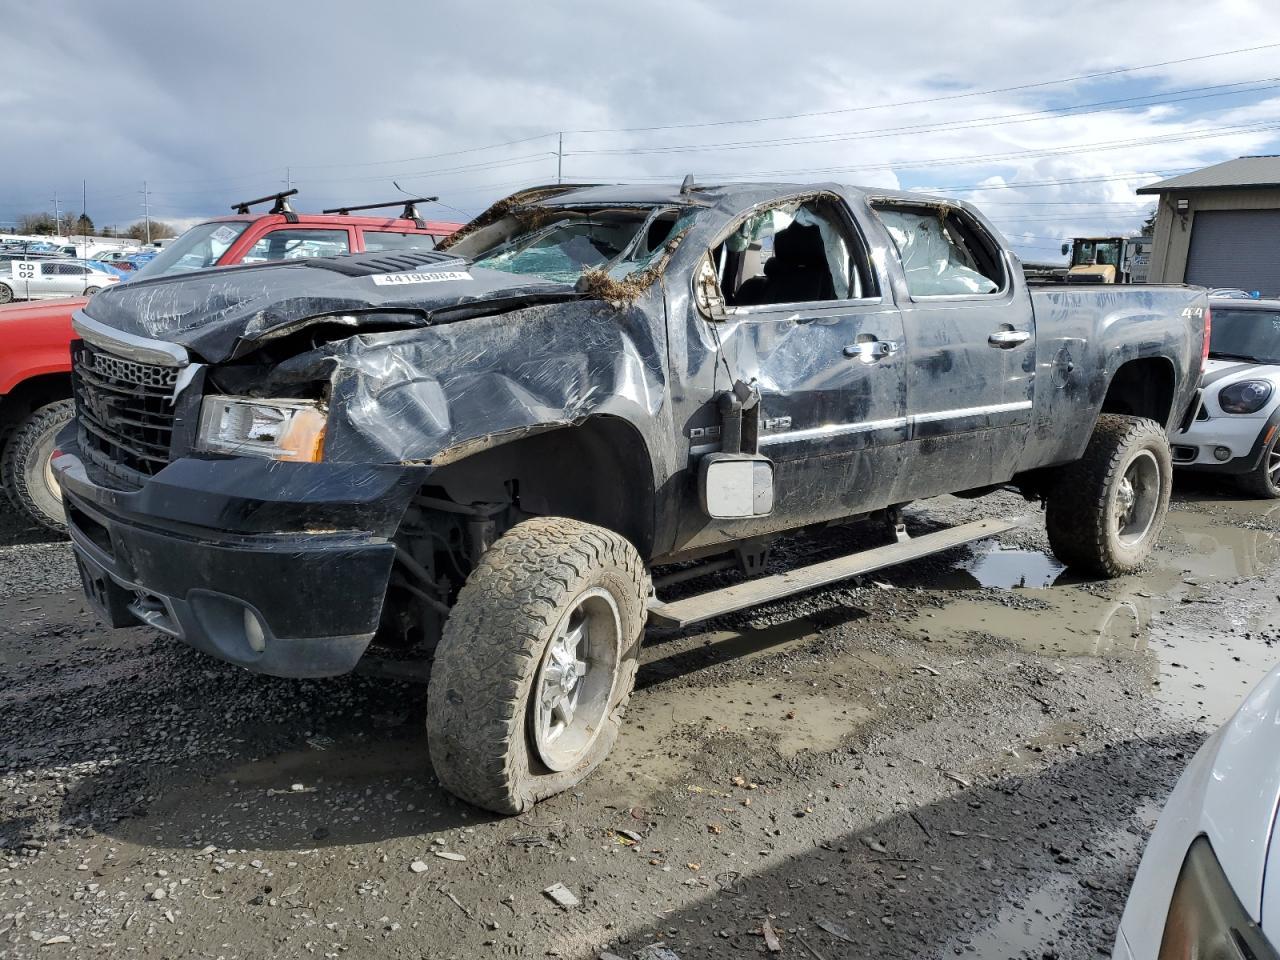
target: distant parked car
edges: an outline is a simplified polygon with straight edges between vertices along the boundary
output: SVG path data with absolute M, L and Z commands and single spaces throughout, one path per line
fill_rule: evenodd
M 1257 300 L 1248 297 L 1211 300 L 1211 326 L 1209 352 L 1201 382 L 1202 402 L 1192 422 L 1171 438 L 1174 467 L 1232 476 L 1246 492 L 1267 499 L 1280 498 L 1280 300 Z
M 6 265 L 9 269 L 0 273 L 0 305 L 17 300 L 38 300 L 77 296 L 88 296 L 107 286 L 118 283 L 124 273 L 101 263 L 70 258 L 51 258 L 34 260 L 15 260 Z
M 37 252 L 29 252 L 11 251 L 0 248 L 0 264 L 7 264 L 16 260 L 30 260 L 49 259 L 56 255 Z M 0 273 L 8 273 L 7 268 L 0 267 Z
M 91 259 L 125 271 L 130 271 L 137 269 L 130 259 L 138 254 L 137 249 L 127 249 L 125 250 L 118 250 L 104 251 L 96 255 Z
M 1275 814 L 1280 797 L 1280 665 L 1255 688 L 1233 716 L 1198 752 L 1171 793 L 1144 853 L 1122 917 L 1112 956 L 1114 960 L 1277 960 L 1280 941 L 1280 843 L 1276 843 Z
M 153 261 L 159 255 L 159 251 L 153 250 L 147 250 L 130 254 L 125 260 L 131 272 L 136 272 Z
M 1213 299 L 1258 299 L 1258 295 L 1256 292 L 1252 293 L 1238 288 L 1215 288 L 1210 290 L 1209 295 Z

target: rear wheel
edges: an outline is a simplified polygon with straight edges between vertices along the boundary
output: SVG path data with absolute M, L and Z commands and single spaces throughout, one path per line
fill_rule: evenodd
M 74 417 L 74 405 L 72 400 L 62 400 L 37 409 L 20 424 L 6 445 L 0 465 L 6 491 L 17 506 L 43 526 L 61 533 L 65 528 L 65 518 L 59 485 L 53 472 L 51 462 L 57 433 Z
M 647 571 L 635 548 L 621 536 L 603 528 L 564 518 L 536 518 L 514 526 L 486 552 L 458 595 L 435 653 L 428 695 L 427 727 L 432 763 L 443 786 L 473 804 L 503 814 L 517 813 L 580 782 L 601 763 L 614 744 L 633 685 L 650 587 Z
M 1172 463 L 1168 440 L 1163 428 L 1150 419 L 1108 414 L 1100 416 L 1082 459 L 1064 468 L 1047 499 L 1046 524 L 1050 544 L 1056 557 L 1076 570 L 1113 578 L 1139 569 L 1149 556 L 1165 522 L 1171 490 Z
M 92 295 L 97 292 L 102 288 L 98 286 L 88 286 L 84 291 L 83 295 L 87 297 Z
M 5 283 L 0 283 L 0 305 L 11 303 L 14 299 L 14 292 L 11 286 Z
M 1238 477 L 1238 485 L 1246 492 L 1261 499 L 1280 499 L 1280 452 L 1277 448 L 1277 441 L 1280 441 L 1280 431 L 1276 431 L 1265 445 L 1258 465 L 1249 473 Z

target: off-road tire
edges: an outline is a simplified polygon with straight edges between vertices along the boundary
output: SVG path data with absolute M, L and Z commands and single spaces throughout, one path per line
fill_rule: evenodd
M 1113 578 L 1138 570 L 1148 558 L 1165 522 L 1171 490 L 1172 461 L 1168 438 L 1161 426 L 1150 419 L 1110 414 L 1100 415 L 1082 458 L 1063 469 L 1047 496 L 1046 525 L 1050 545 L 1055 556 L 1074 571 Z M 1150 526 L 1137 542 L 1123 543 L 1117 527 L 1119 489 L 1128 469 L 1147 452 L 1154 458 L 1158 471 L 1158 499 Z
M 1280 431 L 1277 431 L 1262 451 L 1259 463 L 1251 472 L 1237 476 L 1236 481 L 1240 489 L 1251 496 L 1261 499 L 1280 499 L 1280 486 L 1277 482 L 1280 478 L 1280 451 L 1276 448 L 1280 440 Z
M 437 777 L 446 790 L 475 805 L 501 814 L 515 814 L 584 780 L 603 760 L 614 744 L 633 687 L 651 583 L 641 556 L 626 539 L 606 529 L 567 518 L 533 518 L 514 526 L 488 549 L 460 591 L 435 653 L 428 693 L 427 724 L 430 754 Z M 603 725 L 583 758 L 569 769 L 554 771 L 543 764 L 535 747 L 530 716 L 532 693 L 547 645 L 578 599 L 594 588 L 603 588 L 616 604 L 620 626 L 620 652 Z
M 39 408 L 27 417 L 12 434 L 4 448 L 0 469 L 6 492 L 17 507 L 41 525 L 56 532 L 65 532 L 65 516 L 60 495 L 49 483 L 46 466 L 53 452 L 56 435 L 74 416 L 73 400 L 61 400 Z
M 8 304 L 13 302 L 15 297 L 13 288 L 9 285 L 4 283 L 0 283 L 0 305 Z

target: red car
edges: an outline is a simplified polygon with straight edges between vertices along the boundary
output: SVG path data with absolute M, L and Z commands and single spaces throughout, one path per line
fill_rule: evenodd
M 69 346 L 73 337 L 71 316 L 88 301 L 83 296 L 0 307 L 0 481 L 14 503 L 42 525 L 60 531 L 64 521 L 60 492 L 49 465 L 57 432 L 73 417 Z M 350 215 L 350 210 L 400 206 L 402 202 L 343 208 L 319 214 L 294 213 L 286 201 L 287 193 L 237 205 L 239 213 L 198 224 L 165 246 L 152 261 L 129 277 L 129 282 L 213 267 L 294 258 L 333 256 L 347 253 L 426 249 L 461 226 L 456 223 L 423 220 L 412 202 L 406 202 L 400 218 Z M 270 214 L 249 214 L 248 206 L 274 199 Z

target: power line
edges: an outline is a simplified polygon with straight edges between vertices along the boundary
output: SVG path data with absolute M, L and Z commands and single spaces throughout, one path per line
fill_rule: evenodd
M 1256 93 L 1280 87 L 1280 76 L 1246 81 L 1191 88 L 1173 92 L 1082 103 L 1012 114 L 997 115 L 926 124 L 918 124 L 839 133 L 705 144 L 687 144 L 652 147 L 633 147 L 566 151 L 566 156 L 666 154 L 753 149 L 778 146 L 807 145 L 968 130 L 1057 119 L 1063 116 L 1083 116 L 1114 111 L 1116 104 L 1128 104 L 1134 107 L 1152 107 L 1197 100 Z M 1248 89 L 1227 90 L 1223 88 L 1244 86 Z
M 1190 172 L 1197 168 L 1178 168 L 1161 171 L 1091 177 L 1069 178 L 1055 178 L 1030 181 L 1008 181 L 997 184 L 962 185 L 948 186 L 925 186 L 910 188 L 928 193 L 939 193 L 943 192 L 958 193 L 983 192 L 1006 189 L 1019 189 L 1087 183 L 1126 181 L 1141 180 L 1153 175 L 1164 177 Z
M 1103 71 L 1058 79 L 888 103 L 880 103 L 848 108 L 731 120 L 709 121 L 637 127 L 566 130 L 565 133 L 584 134 L 646 132 L 662 130 L 696 128 L 770 122 L 782 120 L 803 119 L 926 104 L 1054 86 L 1234 55 L 1249 53 L 1280 47 L 1280 42 L 1261 45 Z
M 767 170 L 701 174 L 705 178 L 720 180 L 761 179 L 779 176 L 832 174 L 873 170 L 896 169 L 907 170 L 938 166 L 961 166 L 1037 157 L 1068 156 L 1125 148 L 1266 132 L 1280 128 L 1280 120 L 1268 119 L 1247 124 L 1208 128 L 1181 133 L 1144 137 L 1115 141 L 1102 141 L 999 153 L 923 159 L 892 159 L 857 165 L 802 168 L 782 168 Z M 679 178 L 679 174 L 634 176 L 632 180 L 661 181 Z
M 838 115 L 942 102 L 1067 84 L 1188 63 L 1261 51 L 1280 47 L 1280 41 L 1256 46 L 1120 68 L 1065 78 L 887 103 L 872 104 L 856 107 L 764 117 L 646 126 L 549 131 L 511 140 L 418 156 L 388 160 L 326 164 L 293 164 L 297 169 L 331 169 L 394 165 L 487 151 L 560 136 L 562 132 L 580 135 L 614 133 L 628 133 L 726 126 Z M 172 184 L 226 182 L 251 178 L 259 174 L 271 174 L 273 169 L 264 170 L 228 177 L 167 181 Z

